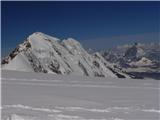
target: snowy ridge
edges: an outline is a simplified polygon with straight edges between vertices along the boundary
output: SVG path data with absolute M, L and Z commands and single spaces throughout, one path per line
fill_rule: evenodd
M 46 73 L 61 74 L 71 74 L 83 76 L 83 75 L 87 76 L 110 77 L 120 77 L 124 78 L 129 76 L 117 69 L 114 69 L 112 64 L 111 64 L 104 59 L 103 58 L 99 53 L 96 53 L 92 55 L 86 52 L 79 42 L 71 38 L 66 39 L 62 41 L 60 39 L 53 37 L 50 36 L 40 32 L 36 32 L 29 36 L 26 41 L 18 46 L 17 48 L 4 59 L 2 61 L 2 69 L 12 70 L 23 71 L 30 71 Z

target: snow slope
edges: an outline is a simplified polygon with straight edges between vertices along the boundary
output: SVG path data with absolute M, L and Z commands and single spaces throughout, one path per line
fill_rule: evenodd
M 143 57 L 138 61 L 129 63 L 130 66 L 135 67 L 133 66 L 139 67 L 152 66 L 153 64 L 154 63 L 150 60 L 144 57 Z
M 62 41 L 57 38 L 49 36 L 45 34 L 40 32 L 36 32 L 29 36 L 26 41 L 25 41 L 21 44 L 11 53 L 6 58 L 2 60 L 2 69 L 10 70 L 25 71 L 30 71 L 47 73 L 62 74 L 70 74 L 84 76 L 91 76 L 106 77 L 110 76 L 115 78 L 118 77 L 129 77 L 129 76 L 121 71 L 118 71 L 112 67 L 114 66 L 105 60 L 103 58 L 100 54 L 96 53 L 92 55 L 86 52 L 79 42 L 71 38 L 66 39 Z
M 57 75 L 40 73 L 28 72 L 6 71 L 2 71 L 2 120 L 160 120 L 159 94 L 160 96 L 160 81 L 153 80 L 149 79 L 143 80 L 120 79 L 109 77 L 105 78 L 91 77 L 67 75 Z

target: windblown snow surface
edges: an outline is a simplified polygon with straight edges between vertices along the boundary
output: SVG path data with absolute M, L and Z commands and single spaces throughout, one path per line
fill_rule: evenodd
M 146 80 L 131 79 L 127 79 L 109 78 L 111 77 L 103 78 L 85 77 L 65 75 L 59 75 L 39 73 L 25 72 L 9 71 L 3 70 L 2 73 L 2 120 L 159 120 L 160 118 L 159 98 L 160 92 L 159 81 L 157 80 L 146 79 Z

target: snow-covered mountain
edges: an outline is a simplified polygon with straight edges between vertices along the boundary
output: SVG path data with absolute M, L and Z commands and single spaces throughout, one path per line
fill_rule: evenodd
M 40 32 L 36 32 L 31 35 L 21 44 L 16 47 L 15 50 L 10 53 L 7 57 L 2 60 L 2 69 L 14 70 L 21 71 L 30 71 L 47 73 L 62 74 L 70 74 L 84 76 L 82 75 L 88 76 L 109 77 L 107 76 L 114 77 L 119 77 L 121 78 L 130 77 L 122 71 L 117 68 L 114 68 L 113 64 L 112 64 L 108 62 L 98 53 L 90 54 L 87 52 L 85 50 L 79 42 L 71 38 L 66 39 L 61 41 L 60 39 L 53 37 L 50 36 Z
M 108 61 L 115 64 L 119 67 L 120 67 L 125 71 L 128 73 L 138 73 L 138 75 L 147 76 L 150 74 L 153 76 L 151 77 L 159 76 L 158 78 L 160 79 L 160 44 L 155 43 L 147 44 L 141 44 L 136 43 L 132 45 L 127 45 L 119 46 L 109 50 L 102 51 L 101 53 L 104 58 Z M 146 75 L 143 75 L 144 74 Z

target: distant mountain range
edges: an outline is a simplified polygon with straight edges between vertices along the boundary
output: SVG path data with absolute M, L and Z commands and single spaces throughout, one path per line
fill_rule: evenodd
M 143 78 L 144 77 L 148 77 L 158 79 L 160 79 L 160 43 L 156 43 L 144 44 L 136 43 L 132 45 L 125 45 L 116 47 L 109 50 L 101 51 L 101 55 L 108 61 L 114 64 L 115 64 L 115 66 L 120 68 L 122 69 L 129 74 L 132 74 Z
M 68 74 L 84 76 L 105 77 L 126 78 L 130 78 L 135 76 L 129 75 L 120 69 L 113 66 L 115 65 L 105 60 L 98 52 L 91 54 L 86 51 L 79 42 L 71 38 L 70 38 L 63 40 L 50 36 L 40 32 L 36 32 L 29 36 L 23 43 L 18 45 L 10 54 L 3 59 L 1 63 L 2 65 L 2 69 L 12 70 L 23 71 L 30 71 L 43 73 L 64 74 Z
M 116 47 L 112 49 L 98 52 L 93 52 L 91 49 L 85 50 L 79 42 L 72 38 L 61 40 L 57 38 L 50 36 L 40 32 L 35 32 L 27 38 L 23 43 L 18 45 L 12 52 L 1 61 L 2 69 L 21 71 L 30 71 L 44 73 L 63 74 L 67 74 L 83 76 L 100 77 L 104 77 L 127 78 L 143 78 L 147 77 L 156 79 L 160 79 L 160 44 L 153 43 L 149 44 L 142 44 L 136 43 L 132 45 L 125 45 Z

